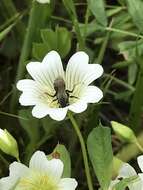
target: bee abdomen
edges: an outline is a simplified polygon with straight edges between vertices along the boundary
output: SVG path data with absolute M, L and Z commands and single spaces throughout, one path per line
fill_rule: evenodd
M 60 97 L 58 100 L 58 102 L 62 108 L 68 106 L 69 105 L 68 101 L 69 100 L 64 97 Z

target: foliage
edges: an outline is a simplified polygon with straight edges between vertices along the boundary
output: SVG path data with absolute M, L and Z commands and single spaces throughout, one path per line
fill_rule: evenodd
M 29 0 L 25 0 L 19 3 L 19 0 L 1 0 L 0 8 L 0 93 L 0 118 L 1 124 L 0 128 L 5 129 L 15 138 L 19 147 L 19 153 L 21 162 L 27 164 L 35 151 L 40 149 L 44 151 L 49 159 L 53 158 L 53 155 L 58 155 L 65 165 L 63 177 L 68 177 L 73 176 L 79 180 L 79 189 L 87 189 L 90 183 L 90 179 L 86 182 L 85 172 L 90 173 L 88 177 L 93 180 L 93 186 L 95 190 L 100 187 L 103 190 L 107 190 L 112 178 L 116 177 L 113 175 L 118 173 L 119 167 L 114 166 L 114 158 L 120 162 L 131 161 L 136 169 L 136 162 L 132 159 L 143 151 L 143 142 L 142 137 L 143 133 L 142 126 L 143 120 L 142 116 L 143 112 L 143 18 L 143 0 L 119 0 L 115 1 L 99 0 L 89 0 L 85 1 L 71 0 L 63 0 L 61 1 L 51 0 L 50 3 L 41 4 L 36 1 Z M 39 120 L 33 117 L 31 113 L 31 108 L 24 108 L 18 104 L 19 94 L 16 88 L 16 82 L 21 79 L 30 77 L 26 73 L 26 66 L 31 60 L 42 61 L 44 56 L 51 50 L 56 50 L 61 56 L 64 68 L 64 70 L 71 55 L 77 51 L 84 51 L 89 55 L 90 63 L 98 63 L 102 65 L 104 69 L 104 73 L 102 77 L 98 82 L 92 84 L 98 86 L 102 89 L 104 96 L 100 103 L 89 105 L 87 110 L 80 114 L 73 115 L 77 122 L 72 121 L 71 125 L 69 114 L 65 120 L 58 122 L 53 120 L 48 116 Z M 8 165 L 16 158 L 6 155 L 1 150 L 0 155 L 0 177 L 4 176 L 8 170 Z M 115 189 L 125 189 L 129 182 L 134 180 L 134 178 L 126 178 L 118 183 Z M 80 129 L 83 136 L 79 137 L 80 136 L 76 127 Z M 83 159 L 81 155 L 86 152 L 86 148 L 88 153 Z M 77 136 L 71 126 L 75 126 Z M 83 167 L 83 160 L 85 165 L 88 163 L 89 167 Z M 81 148 L 77 139 L 80 138 Z M 100 122 L 107 127 L 101 126 Z M 87 148 L 85 145 L 84 141 L 87 142 Z M 109 128 L 113 127 L 113 131 Z

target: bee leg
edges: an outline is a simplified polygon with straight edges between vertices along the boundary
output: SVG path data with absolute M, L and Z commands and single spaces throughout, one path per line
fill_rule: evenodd
M 79 99 L 79 97 L 73 96 L 69 96 L 70 98 L 74 98 Z
M 67 88 L 66 92 L 68 93 L 72 93 L 77 85 L 81 84 L 81 85 L 85 84 L 80 82 L 74 85 L 72 90 L 68 90 Z
M 66 90 L 67 95 L 68 94 L 73 92 L 73 90 Z
M 45 92 L 45 94 L 51 97 L 55 97 L 57 93 L 56 93 L 53 95 L 52 95 L 47 92 Z

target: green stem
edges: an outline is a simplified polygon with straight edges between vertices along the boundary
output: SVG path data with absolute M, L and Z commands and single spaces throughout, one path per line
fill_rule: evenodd
M 135 91 L 131 104 L 129 119 L 129 124 L 132 128 L 133 130 L 137 132 L 138 130 L 139 132 L 139 128 L 141 124 L 141 116 L 142 112 L 143 100 L 143 67 L 140 63 L 140 68 L 138 78 L 136 83 L 136 87 Z
M 4 115 L 15 118 L 25 120 L 29 120 L 27 118 L 21 117 L 17 115 L 5 112 L 1 111 L 0 110 L 0 115 Z
M 111 79 L 117 83 L 118 84 L 132 91 L 133 93 L 135 90 L 135 88 L 131 85 L 126 82 L 119 79 L 114 76 L 113 76 L 109 74 L 106 74 L 106 72 L 103 76 L 103 77 L 107 77 Z
M 69 112 L 68 115 L 69 118 L 78 137 L 80 142 L 82 152 L 83 158 L 85 169 L 86 176 L 89 190 L 93 190 L 92 179 L 90 173 L 88 162 L 87 152 L 84 140 L 82 135 L 79 129 L 78 125 L 73 116 L 71 112 Z
M 137 140 L 136 143 L 135 143 L 141 152 L 143 152 L 143 148 Z
M 2 2 L 2 4 L 4 12 L 6 12 L 6 17 L 7 19 L 11 18 L 15 15 L 19 14 L 16 9 L 12 1 L 13 0 L 1 0 Z M 22 44 L 25 31 L 25 27 L 23 23 L 20 21 L 19 21 L 16 26 L 15 33 L 15 34 L 17 37 L 20 43 L 20 45 Z
M 74 18 L 73 22 L 75 30 L 77 37 L 78 43 L 79 41 L 79 46 L 78 50 L 84 50 L 85 48 L 84 41 L 80 31 L 78 20 L 75 18 Z
M 98 64 L 102 64 L 102 62 L 105 52 L 108 42 L 110 35 L 110 33 L 112 32 L 108 31 L 103 41 L 100 51 L 98 56 L 97 61 Z M 111 20 L 111 22 L 109 26 L 111 29 L 113 22 L 113 20 Z
M 21 163 L 19 156 L 16 158 L 19 163 Z
M 86 37 L 88 24 L 89 17 L 89 13 L 90 13 L 88 5 L 87 6 L 85 18 L 85 22 L 84 31 L 84 39 Z
M 138 38 L 136 37 L 143 39 L 143 36 L 141 35 L 136 34 L 136 33 L 124 31 L 124 30 L 117 29 L 115 28 L 108 27 L 104 28 L 108 31 L 110 31 L 120 33 L 131 36 Z

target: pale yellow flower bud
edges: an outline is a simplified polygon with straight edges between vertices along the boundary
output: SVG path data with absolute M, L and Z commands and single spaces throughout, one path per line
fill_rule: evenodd
M 18 146 L 16 141 L 12 135 L 5 129 L 4 130 L 0 129 L 0 149 L 5 153 L 15 157 L 16 158 L 20 157 L 19 156 Z
M 50 3 L 50 0 L 35 0 L 38 2 L 43 4 L 48 3 Z
M 112 121 L 111 124 L 113 129 L 118 136 L 124 140 L 128 142 L 134 142 L 134 144 L 137 140 L 135 135 L 132 129 L 124 125 L 114 121 Z

